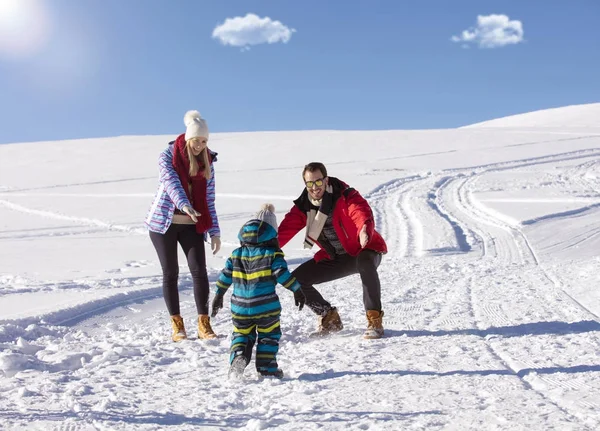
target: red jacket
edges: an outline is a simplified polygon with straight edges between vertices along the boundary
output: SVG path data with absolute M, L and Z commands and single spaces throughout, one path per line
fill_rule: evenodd
M 359 233 L 362 226 L 366 224 L 369 241 L 365 247 L 380 253 L 387 253 L 387 247 L 383 238 L 375 229 L 372 211 L 367 201 L 362 197 L 360 193 L 343 182 L 333 177 L 329 177 L 329 181 L 334 189 L 333 223 L 335 231 L 343 247 L 349 255 L 356 256 L 362 250 L 359 239 Z M 308 193 L 305 189 L 301 196 L 294 201 L 294 205 L 286 215 L 278 228 L 278 237 L 281 248 L 288 243 L 297 233 L 306 227 L 307 219 L 307 213 L 310 209 L 310 202 L 308 198 Z M 320 249 L 313 258 L 318 262 L 323 259 L 332 258 L 318 242 Z

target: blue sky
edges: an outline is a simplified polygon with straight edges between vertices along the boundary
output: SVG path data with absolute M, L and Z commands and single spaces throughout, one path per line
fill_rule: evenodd
M 512 114 L 553 107 L 600 101 L 600 26 L 600 4 L 597 0 L 463 1 L 430 0 L 408 1 L 388 0 L 310 1 L 91 0 L 0 0 L 0 143 L 132 135 L 174 134 L 183 131 L 183 115 L 187 109 L 198 109 L 207 120 L 212 132 L 327 129 L 361 130 L 370 129 L 421 129 L 454 127 Z M 478 27 L 478 16 L 505 15 L 509 29 L 490 34 L 485 24 Z M 244 33 L 225 19 L 245 16 Z M 249 12 L 264 20 L 262 30 L 253 29 Z M 258 43 L 244 47 L 223 44 L 232 40 Z M 276 43 L 259 43 L 270 36 Z M 468 40 L 453 42 L 453 36 Z

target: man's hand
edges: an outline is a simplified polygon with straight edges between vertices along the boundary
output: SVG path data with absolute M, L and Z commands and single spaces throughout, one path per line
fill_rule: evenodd
M 301 311 L 306 301 L 306 297 L 302 291 L 300 287 L 299 289 L 294 292 L 295 305 L 299 307 L 299 311 Z
M 367 245 L 369 241 L 369 237 L 367 233 L 367 229 L 366 225 L 363 225 L 359 234 L 359 239 L 361 247 L 363 248 Z
M 220 309 L 223 308 L 223 295 L 221 294 L 216 294 L 212 302 L 212 310 L 211 317 L 215 317 Z
M 196 224 L 198 222 L 198 218 L 196 218 L 201 216 L 201 213 L 197 212 L 194 208 L 188 205 L 186 205 L 182 208 L 182 212 L 186 213 Z
M 215 254 L 220 250 L 221 246 L 221 241 L 219 236 L 212 236 L 211 239 L 211 248 L 213 252 L 213 255 L 217 255 Z

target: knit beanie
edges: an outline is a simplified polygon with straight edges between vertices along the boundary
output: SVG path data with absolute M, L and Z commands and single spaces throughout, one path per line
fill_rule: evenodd
M 184 123 L 186 127 L 185 139 L 186 143 L 190 139 L 199 137 L 208 139 L 209 135 L 208 127 L 206 122 L 198 111 L 193 110 L 187 112 L 184 116 Z
M 255 218 L 269 224 L 277 231 L 278 228 L 274 205 L 270 203 L 266 203 L 261 206 L 261 210 L 256 213 Z

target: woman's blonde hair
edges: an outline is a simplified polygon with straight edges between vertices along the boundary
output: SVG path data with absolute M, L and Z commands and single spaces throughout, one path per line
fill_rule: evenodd
M 200 168 L 197 158 L 192 151 L 191 144 L 196 140 L 200 138 L 196 138 L 189 139 L 186 143 L 186 147 L 187 153 L 190 163 L 189 173 L 190 177 L 196 176 Z M 202 161 L 203 167 L 203 175 L 208 181 L 211 177 L 211 171 L 208 150 L 207 146 L 199 155 Z

